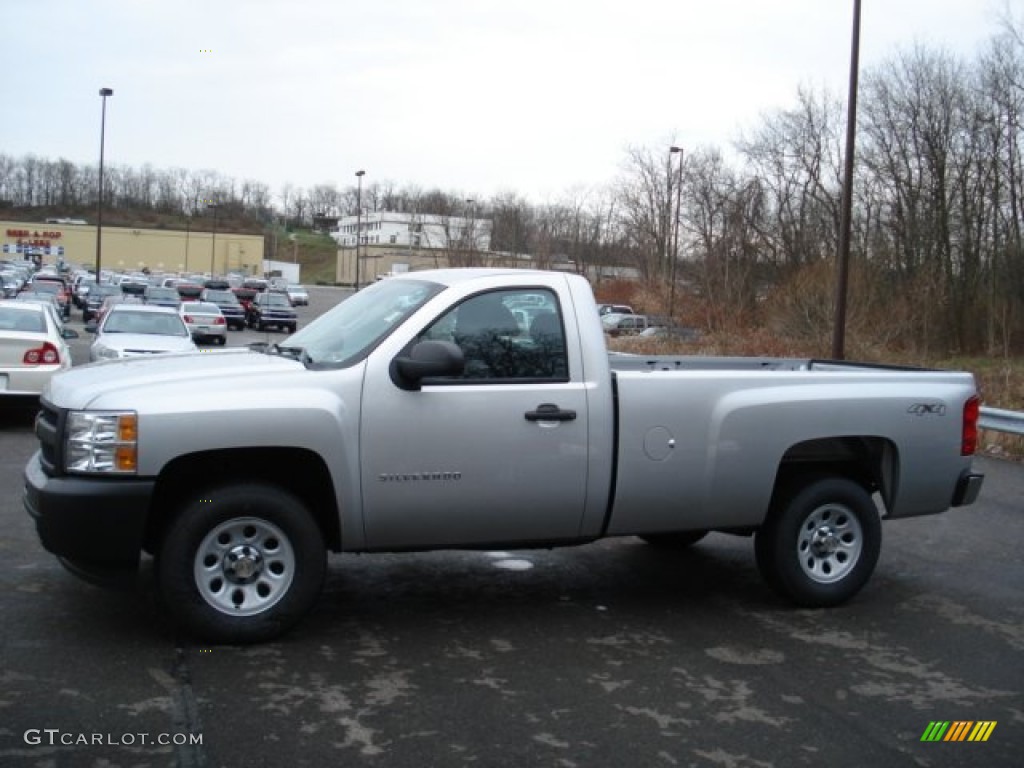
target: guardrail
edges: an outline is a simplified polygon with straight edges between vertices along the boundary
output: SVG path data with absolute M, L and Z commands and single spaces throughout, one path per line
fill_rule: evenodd
M 1024 413 L 988 407 L 981 407 L 978 426 L 983 429 L 1018 435 L 1024 435 Z

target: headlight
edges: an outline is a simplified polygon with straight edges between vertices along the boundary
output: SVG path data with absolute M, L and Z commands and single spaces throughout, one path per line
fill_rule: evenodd
M 133 412 L 103 412 L 73 411 L 68 415 L 65 445 L 65 467 L 68 472 L 93 473 L 134 474 L 137 470 L 137 414 Z

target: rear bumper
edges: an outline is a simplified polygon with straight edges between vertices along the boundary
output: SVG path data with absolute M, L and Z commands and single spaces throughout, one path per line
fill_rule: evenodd
M 24 507 L 34 521 L 43 547 L 63 560 L 76 564 L 76 572 L 115 573 L 134 573 L 138 566 L 155 479 L 106 479 L 75 477 L 50 477 L 44 473 L 38 451 L 30 460 L 25 470 Z
M 980 492 L 984 479 L 984 475 L 967 470 L 961 474 L 956 486 L 951 504 L 954 507 L 970 505 L 975 502 Z

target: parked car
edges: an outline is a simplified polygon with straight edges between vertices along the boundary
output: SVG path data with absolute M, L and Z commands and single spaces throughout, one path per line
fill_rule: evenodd
M 204 289 L 202 285 L 198 283 L 188 282 L 178 282 L 175 287 L 182 301 L 198 301 Z
M 89 322 L 98 325 L 102 323 L 105 316 L 113 307 L 122 304 L 133 304 L 140 305 L 143 303 L 141 298 L 136 296 L 127 296 L 121 293 L 109 296 L 104 299 L 94 316 Z
M 52 293 L 37 291 L 27 290 L 19 293 L 13 298 L 17 301 L 38 303 L 46 305 L 52 308 L 59 317 L 63 317 L 63 309 L 60 304 L 56 295 Z
M 202 284 L 205 289 L 214 290 L 230 290 L 231 286 L 227 280 L 223 278 L 210 278 L 203 281 Z
M 249 278 L 243 281 L 242 287 L 253 289 L 259 292 L 263 292 L 268 289 L 269 283 L 267 280 L 260 278 Z
M 245 310 L 233 291 L 229 290 L 219 290 L 205 289 L 201 295 L 200 300 L 204 302 L 215 304 L 220 310 L 227 324 L 228 329 L 244 330 L 246 325 Z
M 222 345 L 226 344 L 226 319 L 216 304 L 205 302 L 182 302 L 179 312 L 194 341 L 212 340 L 217 344 Z
M 293 306 L 301 305 L 305 306 L 309 304 L 309 295 L 307 290 L 304 286 L 295 284 L 287 285 L 286 292 Z
M 0 305 L 0 400 L 20 396 L 38 396 L 53 375 L 72 366 L 71 355 L 65 340 L 79 337 L 74 330 L 65 328 L 52 304 L 33 301 L 1 300 Z
M 37 274 L 32 279 L 23 289 L 27 291 L 52 293 L 56 296 L 61 310 L 61 316 L 65 321 L 70 318 L 71 304 L 71 294 L 65 281 L 57 275 Z
M 602 315 L 601 320 L 604 330 L 609 336 L 634 335 L 639 333 L 654 324 L 648 316 L 644 315 L 616 313 Z
M 89 274 L 76 276 L 72 283 L 72 301 L 75 307 L 79 309 L 84 309 L 88 293 L 96 286 L 96 280 L 94 276 Z
M 295 333 L 297 326 L 297 316 L 286 294 L 278 292 L 258 293 L 253 300 L 247 315 L 247 325 L 261 332 L 270 327 L 277 327 L 289 333 Z
M 143 297 L 149 287 L 148 281 L 135 277 L 131 277 L 120 282 L 120 290 L 126 295 Z
M 609 314 L 635 314 L 633 308 L 628 305 L 616 304 L 605 304 L 597 304 L 598 314 L 602 316 Z
M 110 297 L 118 297 L 123 295 L 119 286 L 114 285 L 107 283 L 102 283 L 92 287 L 86 296 L 82 312 L 83 316 L 83 322 L 87 323 L 95 317 L 106 299 Z
M 99 324 L 93 323 L 86 326 L 87 331 L 96 333 L 97 337 L 90 348 L 90 361 L 113 359 L 159 353 L 196 351 L 197 349 L 181 316 L 172 308 L 122 302 L 110 307 Z
M 253 300 L 260 292 L 254 288 L 237 287 L 232 289 L 232 292 L 236 297 L 243 308 L 247 318 Z
M 206 341 L 211 340 L 216 344 L 224 345 L 227 340 L 227 322 L 217 305 L 202 301 L 184 301 L 178 311 L 194 341 Z
M 146 289 L 143 297 L 146 304 L 170 307 L 174 309 L 178 309 L 182 303 L 180 295 L 174 287 L 166 287 L 149 285 Z

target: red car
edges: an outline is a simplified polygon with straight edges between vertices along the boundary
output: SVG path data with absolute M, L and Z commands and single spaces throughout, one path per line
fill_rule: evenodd
M 261 292 L 254 288 L 241 287 L 232 289 L 233 292 L 244 309 L 247 317 L 250 311 L 251 305 L 256 295 L 257 295 Z
M 69 320 L 72 300 L 70 290 L 63 278 L 57 275 L 43 274 L 36 274 L 23 290 L 27 291 L 51 293 L 56 295 L 61 311 L 64 320 Z

